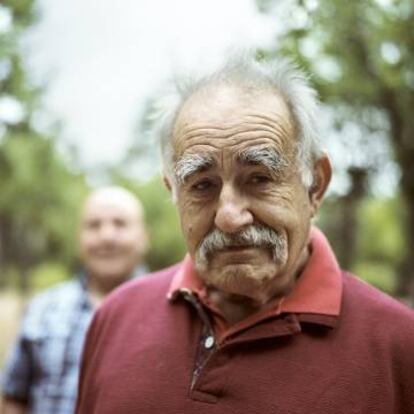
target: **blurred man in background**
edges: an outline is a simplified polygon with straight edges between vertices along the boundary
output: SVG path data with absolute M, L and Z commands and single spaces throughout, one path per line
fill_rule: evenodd
M 106 187 L 95 191 L 87 198 L 83 210 L 79 235 L 80 256 L 83 262 L 85 271 L 77 279 L 63 283 L 50 289 L 37 297 L 30 303 L 23 321 L 20 333 L 7 361 L 2 387 L 3 399 L 2 414 L 73 414 L 77 395 L 79 363 L 85 335 L 93 313 L 108 293 L 128 279 L 144 273 L 143 258 L 148 246 L 148 240 L 144 224 L 143 211 L 141 204 L 133 194 L 126 190 L 118 187 Z

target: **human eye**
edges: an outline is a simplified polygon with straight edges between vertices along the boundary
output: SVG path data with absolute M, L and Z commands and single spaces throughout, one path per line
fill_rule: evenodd
M 202 193 L 207 192 L 211 190 L 215 187 L 214 181 L 206 178 L 205 178 L 198 180 L 191 184 L 191 191 L 198 193 Z
M 117 228 L 123 228 L 127 226 L 127 222 L 123 219 L 120 218 L 116 218 L 112 221 L 114 222 L 114 226 Z
M 100 220 L 88 220 L 85 224 L 85 228 L 92 231 L 97 230 L 99 229 L 101 224 Z
M 248 181 L 250 184 L 257 185 L 261 185 L 269 183 L 272 181 L 272 177 L 270 175 L 262 173 L 255 173 L 250 176 Z

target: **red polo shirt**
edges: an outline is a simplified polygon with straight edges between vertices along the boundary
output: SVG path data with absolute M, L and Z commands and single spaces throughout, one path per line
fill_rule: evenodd
M 240 322 L 230 326 L 221 312 L 211 301 L 208 296 L 206 287 L 195 271 L 193 262 L 188 254 L 185 258 L 181 267 L 173 278 L 168 294 L 168 298 L 173 300 L 183 292 L 190 291 L 210 310 L 212 316 L 214 329 L 220 341 L 221 340 L 243 329 L 250 327 L 267 318 L 276 316 L 282 313 L 295 313 L 302 314 L 323 315 L 336 318 L 340 313 L 342 290 L 342 281 L 340 268 L 324 234 L 316 228 L 312 228 L 310 235 L 310 256 L 304 269 L 294 286 L 293 290 L 285 297 L 275 300 L 271 306 L 254 314 Z
M 193 281 L 202 294 L 202 289 L 189 261 L 126 284 L 110 295 L 95 315 L 85 344 L 80 382 L 77 414 L 137 414 L 167 413 L 172 414 L 308 413 L 335 414 L 399 414 L 414 413 L 414 315 L 412 311 L 345 272 L 340 275 L 336 262 L 323 236 L 314 229 L 310 238 L 312 253 L 292 292 L 269 311 L 278 314 L 230 336 L 229 331 L 240 329 L 241 323 L 225 329 L 226 338 L 207 342 L 206 321 L 202 316 L 203 307 L 187 294 L 179 295 L 181 289 L 193 287 L 187 280 Z M 259 312 L 243 323 L 253 324 L 266 315 Z M 179 296 L 183 300 L 167 301 L 166 297 L 168 291 Z

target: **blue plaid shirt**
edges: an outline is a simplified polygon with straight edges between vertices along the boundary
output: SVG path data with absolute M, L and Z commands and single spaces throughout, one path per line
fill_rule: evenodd
M 11 399 L 25 401 L 28 405 L 28 414 L 74 414 L 75 408 L 80 360 L 85 336 L 93 314 L 93 310 L 88 300 L 88 296 L 82 278 L 60 284 L 48 290 L 37 297 L 30 303 L 24 318 L 21 331 L 7 362 L 3 378 L 2 391 L 5 396 Z

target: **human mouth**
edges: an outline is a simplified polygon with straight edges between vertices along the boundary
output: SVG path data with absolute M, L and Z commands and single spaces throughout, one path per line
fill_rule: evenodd
M 251 256 L 258 252 L 258 251 L 263 249 L 257 246 L 253 246 L 249 245 L 250 246 L 228 246 L 218 250 L 211 252 L 210 256 L 212 259 L 215 255 L 222 256 L 230 256 L 235 259 L 238 258 L 246 258 Z
M 101 250 L 95 252 L 95 256 L 99 258 L 110 258 L 115 257 L 119 255 L 119 252 L 115 250 Z
M 223 253 L 230 252 L 228 253 L 234 252 L 238 252 L 250 250 L 255 249 L 257 249 L 257 246 L 253 246 L 249 245 L 251 246 L 227 246 L 222 249 L 216 251 L 219 252 L 225 252 Z
M 250 246 L 231 246 L 212 252 L 209 258 L 211 262 L 218 260 L 221 266 L 233 265 L 252 264 L 271 258 L 271 251 L 267 248 L 263 246 L 260 247 L 248 245 Z

